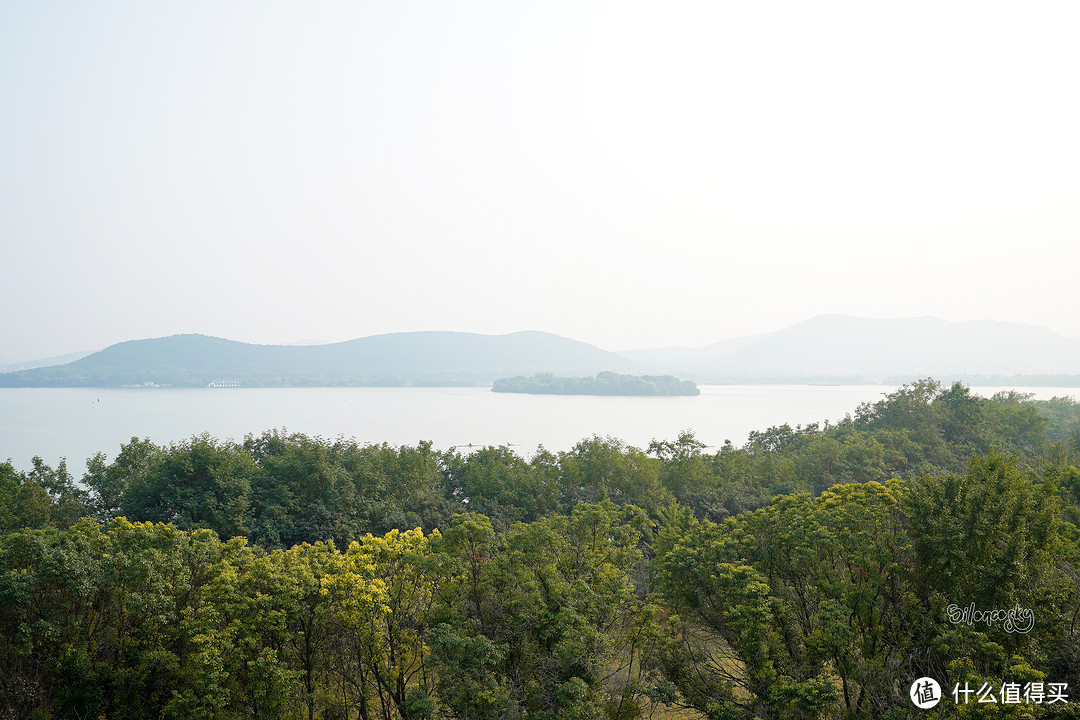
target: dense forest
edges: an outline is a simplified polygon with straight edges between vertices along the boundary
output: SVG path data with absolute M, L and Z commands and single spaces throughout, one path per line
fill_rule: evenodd
M 700 396 L 700 391 L 693 381 L 679 379 L 669 375 L 658 376 L 654 375 L 644 376 L 627 375 L 604 371 L 593 377 L 560 377 L 550 373 L 539 373 L 530 377 L 520 376 L 495 380 L 491 389 L 496 392 L 542 394 L 620 396 Z
M 439 452 L 428 443 L 397 447 L 268 431 L 236 443 L 202 435 L 164 447 L 135 437 L 111 460 L 99 454 L 77 481 L 62 461 L 54 468 L 37 458 L 28 472 L 0 463 L 0 718 L 410 718 L 739 718 L 1076 717 L 1080 676 L 1080 404 L 1068 399 L 1037 401 L 1013 392 L 984 398 L 925 379 L 863 406 L 839 423 L 766 428 L 740 447 L 705 448 L 690 431 L 639 450 L 612 438 L 588 437 L 564 453 L 539 449 L 529 459 L 501 447 Z M 933 710 L 918 710 L 907 696 L 914 679 L 937 678 L 945 699 Z M 984 619 L 1011 609 L 1030 626 L 957 619 L 957 609 L 971 607 Z M 992 702 L 953 702 L 954 686 L 992 692 Z

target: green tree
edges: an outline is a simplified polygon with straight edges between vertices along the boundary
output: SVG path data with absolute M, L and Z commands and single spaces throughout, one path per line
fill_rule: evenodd
M 652 513 L 669 502 L 671 497 L 660 482 L 660 462 L 636 448 L 626 447 L 617 439 L 595 437 L 577 443 L 571 451 L 559 454 L 564 511 L 569 513 L 577 502 L 596 503 L 606 499 L 618 505 L 634 505 Z
M 53 503 L 47 489 L 14 468 L 10 462 L 0 463 L 0 532 L 8 533 L 24 528 L 40 528 L 53 525 Z
M 526 716 L 540 718 L 631 716 L 631 710 L 639 711 L 645 688 L 627 681 L 638 658 L 641 636 L 638 628 L 643 604 L 631 579 L 643 563 L 642 549 L 648 522 L 642 510 L 605 501 L 599 504 L 578 503 L 569 516 L 553 516 L 529 524 L 517 523 L 500 542 L 483 519 L 460 517 L 445 538 L 444 551 L 458 558 L 459 578 L 453 586 L 466 611 L 461 614 L 451 612 L 433 635 L 433 660 L 440 676 L 439 696 L 455 717 L 474 718 Z M 457 653 L 469 648 L 475 655 L 464 663 Z
M 449 496 L 469 511 L 486 515 L 504 531 L 517 521 L 531 521 L 556 512 L 560 509 L 560 491 L 556 476 L 548 470 L 541 453 L 538 460 L 529 462 L 506 447 L 486 447 L 464 456 L 456 453 L 447 456 L 444 461 L 445 482 Z
M 719 521 L 729 514 L 718 489 L 718 480 L 713 466 L 702 452 L 705 445 L 697 440 L 692 431 L 683 431 L 675 441 L 652 441 L 647 452 L 661 461 L 660 482 L 678 503 L 692 508 L 699 518 Z
M 300 543 L 316 543 L 331 539 L 341 548 L 367 531 L 356 483 L 341 458 L 344 443 L 332 443 L 298 434 L 287 435 L 271 430 L 258 437 L 248 436 L 243 446 L 259 468 L 253 479 L 251 536 L 253 541 L 266 547 L 287 548 Z
M 182 529 L 210 528 L 224 538 L 247 534 L 253 479 L 257 469 L 251 457 L 234 443 L 219 441 L 204 434 L 170 446 L 153 455 L 144 473 L 132 477 L 121 502 L 124 515 L 141 520 L 171 523 Z
M 151 465 L 152 460 L 162 451 L 147 439 L 140 439 L 133 437 L 130 442 L 122 446 L 120 451 L 113 463 L 108 463 L 104 453 L 98 453 L 87 461 L 87 471 L 83 478 L 83 484 L 90 488 L 89 510 L 91 515 L 100 521 L 105 522 L 120 514 L 124 497 L 128 488 L 135 479 L 143 477 Z

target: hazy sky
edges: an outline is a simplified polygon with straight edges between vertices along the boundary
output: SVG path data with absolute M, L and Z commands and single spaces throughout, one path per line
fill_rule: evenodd
M 495 333 L 538 328 L 613 349 L 694 344 L 781 328 L 820 313 L 1006 320 L 1039 324 L 1070 336 L 1080 335 L 1077 288 L 1080 253 L 1080 6 L 1075 2 L 652 2 L 296 1 L 0 1 L 0 359 L 21 360 L 192 330 L 249 342 L 336 341 L 385 332 L 434 329 Z

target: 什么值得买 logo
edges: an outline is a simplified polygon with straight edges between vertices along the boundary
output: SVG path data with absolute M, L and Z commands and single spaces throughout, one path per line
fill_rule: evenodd
M 940 686 L 938 682 L 932 678 L 928 677 L 921 677 L 912 684 L 909 693 L 912 703 L 921 709 L 929 709 L 935 707 L 940 701 L 942 696 Z

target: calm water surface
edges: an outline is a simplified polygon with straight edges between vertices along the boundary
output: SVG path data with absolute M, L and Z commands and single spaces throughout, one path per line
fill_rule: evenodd
M 673 439 L 683 430 L 692 429 L 700 441 L 719 447 L 727 438 L 738 445 L 745 442 L 749 432 L 778 425 L 840 420 L 863 402 L 877 401 L 896 388 L 882 385 L 848 386 L 755 385 L 751 386 L 703 386 L 699 397 L 648 398 L 526 395 L 494 393 L 485 388 L 78 389 L 0 389 L 0 460 L 10 458 L 17 469 L 28 469 L 35 454 L 53 466 L 64 456 L 73 475 L 80 476 L 87 458 L 100 451 L 114 458 L 122 445 L 137 435 L 165 445 L 205 431 L 216 437 L 242 440 L 245 435 L 275 428 L 330 438 L 342 436 L 366 443 L 414 444 L 428 439 L 440 450 L 451 446 L 511 444 L 520 454 L 529 455 L 540 445 L 551 450 L 565 450 L 591 435 L 610 436 L 644 449 L 652 439 Z M 1017 388 L 1043 398 L 1080 395 L 1076 388 Z M 1002 388 L 972 388 L 985 397 Z

